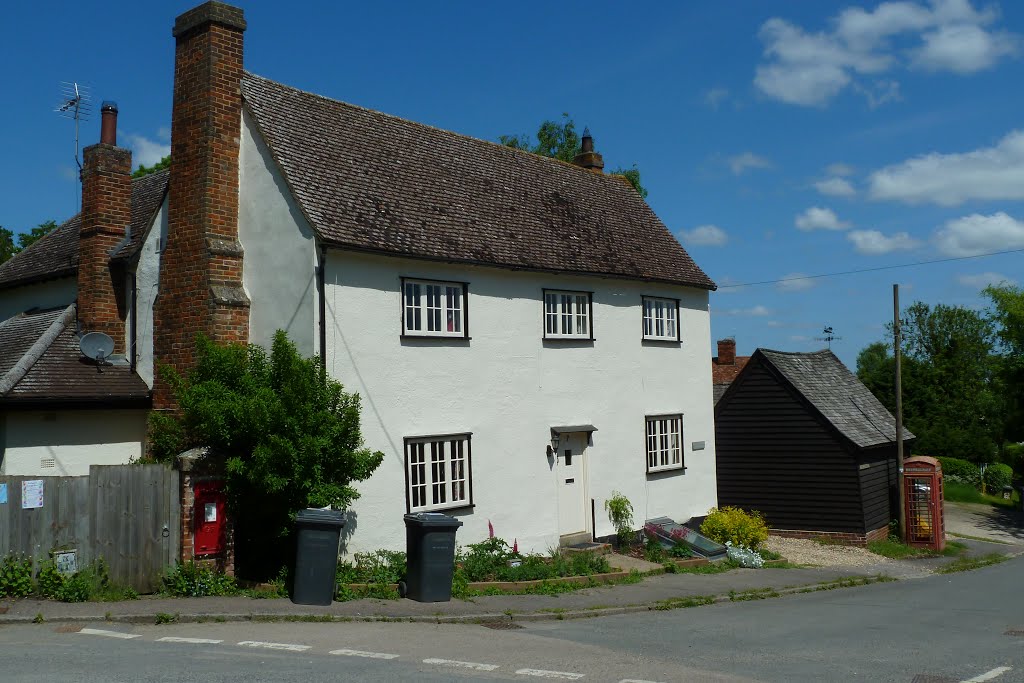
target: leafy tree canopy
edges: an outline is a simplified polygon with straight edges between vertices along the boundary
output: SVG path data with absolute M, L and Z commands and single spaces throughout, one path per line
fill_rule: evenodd
M 18 252 L 18 248 L 15 243 L 14 238 L 14 233 L 10 230 L 0 226 L 0 264 L 8 260 Z
M 500 144 L 542 156 L 558 159 L 571 164 L 581 149 L 581 141 L 574 121 L 568 113 L 562 113 L 562 121 L 546 120 L 541 123 L 536 134 L 536 142 L 527 135 L 502 135 L 498 137 Z M 648 192 L 642 185 L 639 169 L 635 165 L 630 169 L 617 168 L 609 173 L 624 177 L 644 199 L 648 196 Z
M 170 156 L 168 155 L 151 166 L 140 165 L 132 174 L 132 178 L 139 178 L 164 169 L 169 167 L 170 161 Z
M 366 449 L 361 441 L 359 396 L 345 392 L 341 384 L 328 376 L 317 358 L 302 358 L 283 331 L 276 332 L 270 353 L 256 345 L 216 345 L 203 336 L 197 337 L 197 365 L 184 378 L 165 366 L 161 371 L 170 384 L 180 409 L 175 413 L 153 413 L 150 422 L 150 455 L 158 461 L 170 461 L 184 450 L 205 445 L 224 464 L 229 502 L 236 513 L 239 564 L 261 565 L 273 572 L 275 567 L 267 567 L 267 548 L 274 548 L 290 531 L 292 514 L 305 507 L 348 507 L 359 495 L 353 484 L 368 479 L 382 461 L 384 454 Z
M 29 232 L 17 234 L 16 239 L 14 233 L 10 230 L 0 226 L 0 263 L 5 262 L 21 251 L 27 248 L 57 227 L 56 221 L 48 220 L 33 228 Z

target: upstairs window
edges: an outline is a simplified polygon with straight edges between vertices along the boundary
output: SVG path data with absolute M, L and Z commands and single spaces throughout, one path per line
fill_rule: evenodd
M 470 434 L 458 434 L 454 435 L 405 438 L 406 462 L 406 484 L 407 506 L 409 512 L 437 510 L 464 507 L 472 504 Z
M 466 287 L 465 283 L 458 283 L 411 279 L 402 279 L 403 335 L 439 337 L 467 337 Z
M 592 315 L 591 294 L 583 292 L 544 290 L 544 338 L 592 339 Z
M 678 318 L 678 301 L 674 299 L 643 297 L 642 301 L 643 315 L 643 339 L 647 340 L 670 341 L 680 341 Z
M 682 436 L 682 414 L 674 415 L 650 416 L 646 417 L 646 437 L 647 473 L 683 469 Z

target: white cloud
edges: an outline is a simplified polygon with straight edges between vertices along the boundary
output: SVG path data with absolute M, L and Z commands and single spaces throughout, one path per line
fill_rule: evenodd
M 813 288 L 816 283 L 812 280 L 807 278 L 804 273 L 795 272 L 784 275 L 776 285 L 777 289 L 784 292 L 789 292 L 802 291 Z
M 810 207 L 800 214 L 795 219 L 795 224 L 797 228 L 804 231 L 820 230 L 843 230 L 850 226 L 850 222 L 840 221 L 837 216 L 831 209 L 819 207 Z
M 722 87 L 714 87 L 705 92 L 703 96 L 703 100 L 706 105 L 713 110 L 717 110 L 720 106 L 729 97 L 729 89 Z
M 771 328 L 781 328 L 786 326 L 786 323 L 776 320 L 771 320 L 766 322 L 766 325 Z
M 855 195 L 856 191 L 851 183 L 844 178 L 838 177 L 833 177 L 813 183 L 815 188 L 819 193 L 827 196 L 850 197 Z
M 771 315 L 773 311 L 762 305 L 757 305 L 749 308 L 741 308 L 725 309 L 721 311 L 717 311 L 718 315 L 733 316 L 763 317 Z
M 896 80 L 875 78 L 869 85 L 864 82 L 865 76 L 878 76 L 901 68 L 910 67 L 959 73 L 971 73 L 991 67 L 1000 59 L 1018 52 L 1020 38 L 1006 32 L 986 28 L 998 18 L 994 10 L 976 11 L 969 0 L 932 0 L 930 6 L 906 0 L 879 3 L 872 11 L 855 6 L 844 10 L 830 20 L 830 30 L 813 32 L 780 18 L 771 18 L 760 27 L 759 35 L 764 45 L 764 61 L 756 67 L 754 84 L 764 94 L 787 103 L 806 106 L 823 106 L 847 87 L 852 86 L 867 97 L 870 106 L 876 106 L 899 97 L 899 84 Z M 913 47 L 906 55 L 893 45 L 896 39 L 912 41 Z
M 680 230 L 678 234 L 680 241 L 686 244 L 696 246 L 724 246 L 728 240 L 728 235 L 724 230 L 714 225 L 702 225 L 690 230 Z
M 842 163 L 833 163 L 826 168 L 826 172 L 830 175 L 843 177 L 853 175 L 855 169 L 850 165 Z
M 130 133 L 125 133 L 121 135 L 126 141 L 128 146 L 133 152 L 133 163 L 136 168 L 141 165 L 150 166 L 159 161 L 164 157 L 170 154 L 170 145 L 149 139 L 144 136 Z
M 1015 55 L 1020 50 L 1020 40 L 1015 36 L 1005 32 L 988 32 L 977 25 L 967 24 L 943 26 L 925 35 L 923 45 L 913 52 L 913 65 L 930 71 L 948 71 L 960 74 L 968 74 L 990 68 L 1002 57 Z
M 1002 212 L 989 215 L 974 214 L 949 221 L 942 229 L 937 232 L 934 239 L 938 247 L 943 253 L 954 256 L 969 256 L 1024 247 L 1024 223 Z
M 161 140 L 165 142 L 170 142 L 171 136 L 171 128 L 167 126 L 163 126 L 157 129 L 157 137 Z
M 887 236 L 876 230 L 855 230 L 847 234 L 847 238 L 853 243 L 856 251 L 862 254 L 873 255 L 879 255 L 901 250 L 908 250 L 920 246 L 920 241 L 913 238 L 906 232 L 900 232 Z
M 993 272 L 984 272 L 975 274 L 962 274 L 957 276 L 957 281 L 962 285 L 977 290 L 983 289 L 990 285 L 997 285 L 1004 284 L 1016 286 L 1017 282 L 1011 278 L 1001 274 Z
M 803 335 L 792 335 L 788 338 L 793 342 L 805 342 L 812 341 L 810 337 Z
M 757 155 L 751 152 L 744 152 L 744 153 L 730 157 L 727 161 L 733 174 L 740 175 L 746 171 L 752 169 L 770 168 L 772 164 L 767 158 Z
M 913 204 L 929 202 L 945 206 L 957 205 L 972 199 L 1003 200 L 1024 200 L 1024 131 L 1016 130 L 1008 134 L 994 146 L 963 153 L 940 154 L 935 152 L 877 170 L 869 176 L 870 196 L 875 199 L 898 200 Z

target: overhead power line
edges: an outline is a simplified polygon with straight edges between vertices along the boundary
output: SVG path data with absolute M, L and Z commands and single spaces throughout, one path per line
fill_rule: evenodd
M 934 264 L 981 258 L 1007 254 L 1024 252 L 1024 248 L 1013 249 L 973 255 L 921 261 L 908 263 L 857 269 L 828 273 L 798 276 L 769 280 L 723 285 L 719 285 L 718 289 L 728 289 L 764 285 L 803 280 L 817 279 L 888 270 Z

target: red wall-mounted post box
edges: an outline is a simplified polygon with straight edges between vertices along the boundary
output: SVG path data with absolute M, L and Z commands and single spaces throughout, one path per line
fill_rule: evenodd
M 194 534 L 193 541 L 195 557 L 199 558 L 207 556 L 223 554 L 225 547 L 225 517 L 226 499 L 221 482 L 197 482 L 194 486 Z

